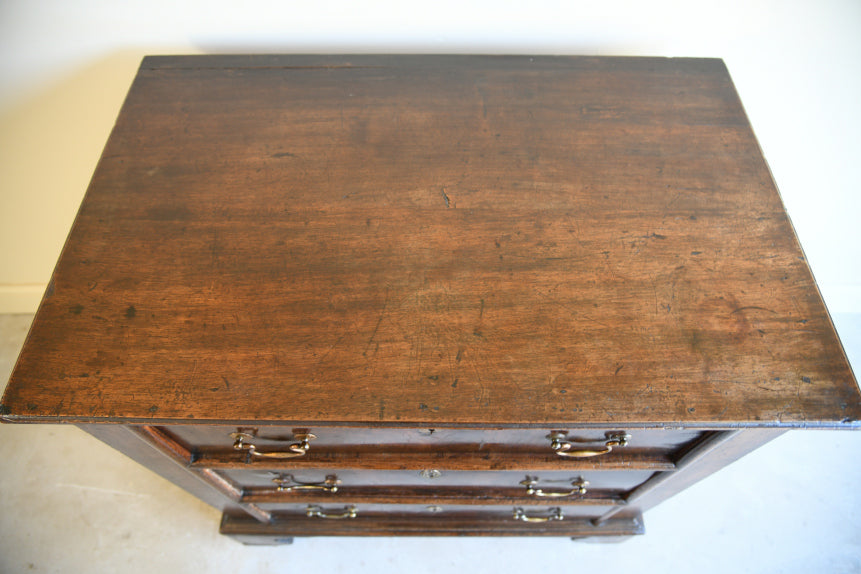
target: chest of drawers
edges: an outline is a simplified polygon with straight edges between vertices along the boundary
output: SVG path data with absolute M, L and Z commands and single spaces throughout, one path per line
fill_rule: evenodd
M 643 511 L 791 428 L 859 428 L 859 390 L 730 79 L 720 59 L 410 56 L 191 56 L 145 58 L 91 182 L 0 407 L 4 422 L 73 423 L 224 511 L 221 532 L 247 543 L 276 543 L 311 535 L 534 535 L 618 538 L 643 533 Z

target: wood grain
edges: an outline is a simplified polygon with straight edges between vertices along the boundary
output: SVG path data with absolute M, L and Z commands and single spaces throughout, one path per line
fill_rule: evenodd
M 529 524 L 494 515 L 471 514 L 449 517 L 434 515 L 388 514 L 360 515 L 353 519 L 341 520 L 329 520 L 308 518 L 301 514 L 288 515 L 264 524 L 244 515 L 224 513 L 219 531 L 242 541 L 254 543 L 264 537 L 277 538 L 299 536 L 567 536 L 576 537 L 601 536 L 629 536 L 643 534 L 644 530 L 641 516 L 630 518 L 612 518 L 597 527 L 589 519 L 576 518 L 533 524 Z
M 571 483 L 581 478 L 589 482 L 588 493 L 603 491 L 627 492 L 649 479 L 657 469 L 636 470 L 628 469 L 614 471 L 602 468 L 585 470 L 562 469 L 537 471 L 524 469 L 508 471 L 455 471 L 433 467 L 441 472 L 441 476 L 429 478 L 414 470 L 403 471 L 383 469 L 369 471 L 346 468 L 312 469 L 295 468 L 287 469 L 269 469 L 252 465 L 217 471 L 246 494 L 254 490 L 264 492 L 274 487 L 273 479 L 278 474 L 291 474 L 295 480 L 306 482 L 320 482 L 328 475 L 335 475 L 340 482 L 339 492 L 355 492 L 359 489 L 383 489 L 397 486 L 418 489 L 430 488 L 442 491 L 447 489 L 474 488 L 503 491 L 510 488 L 523 494 L 526 488 L 521 483 L 528 475 L 538 479 L 538 487 L 548 491 L 570 490 Z M 667 464 L 658 470 L 667 470 Z
M 334 493 L 311 491 L 278 492 L 274 489 L 247 489 L 241 498 L 242 502 L 261 504 L 295 503 L 336 505 L 341 504 L 398 504 L 481 505 L 534 506 L 612 506 L 625 504 L 619 493 L 610 491 L 589 491 L 589 495 L 551 498 L 539 498 L 527 495 L 522 488 L 450 487 L 346 487 Z M 567 489 L 559 487 L 546 489 L 550 492 L 560 492 Z
M 627 425 L 859 427 L 859 390 L 726 69 L 720 60 L 660 58 L 203 56 L 145 59 L 108 141 L 6 393 L 1 414 L 6 421 L 140 422 L 373 423 L 380 425 Z
M 438 468 L 448 471 L 529 471 L 546 470 L 550 471 L 605 470 L 673 470 L 675 466 L 672 458 L 666 453 L 655 450 L 633 451 L 621 453 L 615 452 L 599 457 L 568 459 L 551 454 L 538 454 L 528 451 L 498 448 L 484 452 L 439 448 L 413 448 L 393 451 L 382 444 L 378 449 L 329 449 L 293 459 L 255 459 L 242 452 L 217 452 L 200 453 L 189 465 L 194 468 L 234 469 L 239 468 L 256 468 L 260 470 L 279 469 L 318 469 L 413 470 L 418 471 L 429 468 Z

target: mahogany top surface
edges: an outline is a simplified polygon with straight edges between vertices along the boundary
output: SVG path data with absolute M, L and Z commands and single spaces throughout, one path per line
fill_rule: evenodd
M 252 421 L 373 424 L 518 425 L 860 426 L 861 400 L 854 378 L 724 64 L 716 59 L 557 57 L 359 56 L 194 56 L 145 58 L 103 153 L 2 402 L 3 419 L 18 421 Z

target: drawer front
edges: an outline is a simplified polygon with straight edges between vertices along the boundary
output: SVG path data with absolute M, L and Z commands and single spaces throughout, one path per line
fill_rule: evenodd
M 376 453 L 407 453 L 417 456 L 422 454 L 471 455 L 479 457 L 503 452 L 518 456 L 548 456 L 576 460 L 623 459 L 654 456 L 672 457 L 701 439 L 708 431 L 684 430 L 607 428 L 602 429 L 459 429 L 318 427 L 308 428 L 266 426 L 251 427 L 172 425 L 157 429 L 197 457 L 210 458 L 211 465 L 256 462 L 270 460 L 322 460 L 329 454 L 335 466 L 340 467 L 350 464 L 365 469 L 369 463 L 360 460 Z M 391 463 L 380 461 L 383 468 Z
M 326 484 L 337 484 L 337 490 L 344 496 L 351 488 L 364 487 L 408 486 L 434 488 L 449 487 L 473 487 L 528 489 L 523 483 L 533 478 L 533 489 L 555 492 L 570 490 L 575 482 L 584 482 L 589 490 L 626 491 L 638 486 L 654 474 L 650 471 L 537 471 L 533 472 L 515 471 L 448 471 L 436 469 L 426 469 L 422 471 L 405 471 L 391 470 L 367 471 L 344 469 L 283 470 L 279 469 L 222 469 L 217 472 L 239 489 L 280 489 L 284 492 L 306 490 L 334 491 Z M 315 488 L 293 488 L 302 485 Z
M 610 510 L 610 506 L 594 505 L 555 507 L 521 505 L 517 506 L 505 505 L 482 506 L 438 504 L 435 500 L 429 499 L 423 504 L 317 504 L 295 503 L 258 503 L 259 507 L 271 514 L 273 520 L 286 519 L 295 516 L 302 516 L 322 520 L 340 520 L 372 515 L 382 515 L 429 516 L 443 519 L 453 516 L 479 515 L 505 521 L 541 523 L 570 518 L 595 518 Z
M 306 502 L 324 504 L 346 503 L 355 504 L 362 503 L 395 505 L 413 503 L 422 504 L 479 506 L 513 504 L 549 506 L 590 505 L 623 505 L 625 494 L 655 475 L 649 471 L 592 471 L 585 473 L 566 471 L 525 473 L 521 471 L 477 472 L 426 470 L 421 472 L 405 471 L 364 471 L 336 470 L 287 472 L 280 470 L 229 469 L 216 472 L 231 489 L 240 493 L 242 502 L 258 504 Z
M 389 428 L 327 427 L 262 426 L 179 425 L 160 427 L 187 446 L 202 449 L 231 448 L 234 442 L 233 434 L 240 431 L 254 435 L 254 441 L 274 448 L 294 440 L 295 430 L 302 430 L 312 433 L 316 437 L 310 442 L 314 447 L 388 445 L 476 445 L 480 448 L 496 444 L 515 446 L 544 447 L 549 445 L 548 435 L 554 431 L 564 431 L 573 440 L 587 444 L 596 444 L 604 442 L 608 434 L 625 431 L 622 427 L 598 429 L 475 429 Z M 630 436 L 629 445 L 634 448 L 650 448 L 671 449 L 696 439 L 703 431 L 671 429 L 639 429 L 627 431 Z
M 515 507 L 510 506 L 499 512 L 468 512 L 454 511 L 450 508 L 436 511 L 402 512 L 373 512 L 357 506 L 354 512 L 344 506 L 311 508 L 310 516 L 306 506 L 304 512 L 280 512 L 273 515 L 271 521 L 261 522 L 248 515 L 227 513 L 223 516 L 220 532 L 246 544 L 279 544 L 291 542 L 294 536 L 494 536 L 552 536 L 582 538 L 609 537 L 610 541 L 644 533 L 641 515 L 637 512 L 625 517 L 615 517 L 596 525 L 588 516 L 579 517 L 560 509 L 558 515 L 555 509 L 533 509 L 522 507 L 520 513 L 515 516 Z M 323 518 L 318 514 L 330 514 L 332 518 Z

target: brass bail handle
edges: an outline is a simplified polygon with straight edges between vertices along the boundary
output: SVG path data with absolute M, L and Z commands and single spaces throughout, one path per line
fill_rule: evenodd
M 341 482 L 336 475 L 327 475 L 323 481 L 313 482 L 301 482 L 296 480 L 292 474 L 277 474 L 272 480 L 277 486 L 278 492 L 288 492 L 302 490 L 320 490 L 331 493 L 338 493 L 338 486 Z
M 234 441 L 233 448 L 237 450 L 244 450 L 249 452 L 253 456 L 266 458 L 283 459 L 304 456 L 310 447 L 310 441 L 318 437 L 314 435 L 306 432 L 294 432 L 293 439 L 299 442 L 287 446 L 288 451 L 262 451 L 254 444 L 250 441 L 256 438 L 254 434 L 247 432 L 238 430 L 229 435 Z
M 558 520 L 563 520 L 563 515 L 560 508 L 556 507 L 548 509 L 549 514 L 546 516 L 528 516 L 523 509 L 518 507 L 519 508 L 514 508 L 513 517 L 516 520 L 533 523 L 540 523 Z
M 606 434 L 606 439 L 602 448 L 577 448 L 573 442 L 594 442 L 592 441 L 583 441 L 567 438 L 567 433 L 564 431 L 553 431 L 546 438 L 551 440 L 551 449 L 558 455 L 563 457 L 578 458 L 587 458 L 607 454 L 611 452 L 614 447 L 622 447 L 626 446 L 631 438 L 630 435 L 623 431 L 610 432 Z
M 341 519 L 356 518 L 357 514 L 357 510 L 355 506 L 346 506 L 341 512 L 333 513 L 326 511 L 321 507 L 317 505 L 309 505 L 306 510 L 306 516 L 328 519 Z
M 525 480 L 521 481 L 520 484 L 525 486 L 527 494 L 538 497 L 552 498 L 565 497 L 577 495 L 584 495 L 587 491 L 586 486 L 590 483 L 581 477 L 572 480 L 571 484 L 573 488 L 571 490 L 558 492 L 557 491 L 549 492 L 543 490 L 535 487 L 539 481 L 538 477 L 526 476 Z

